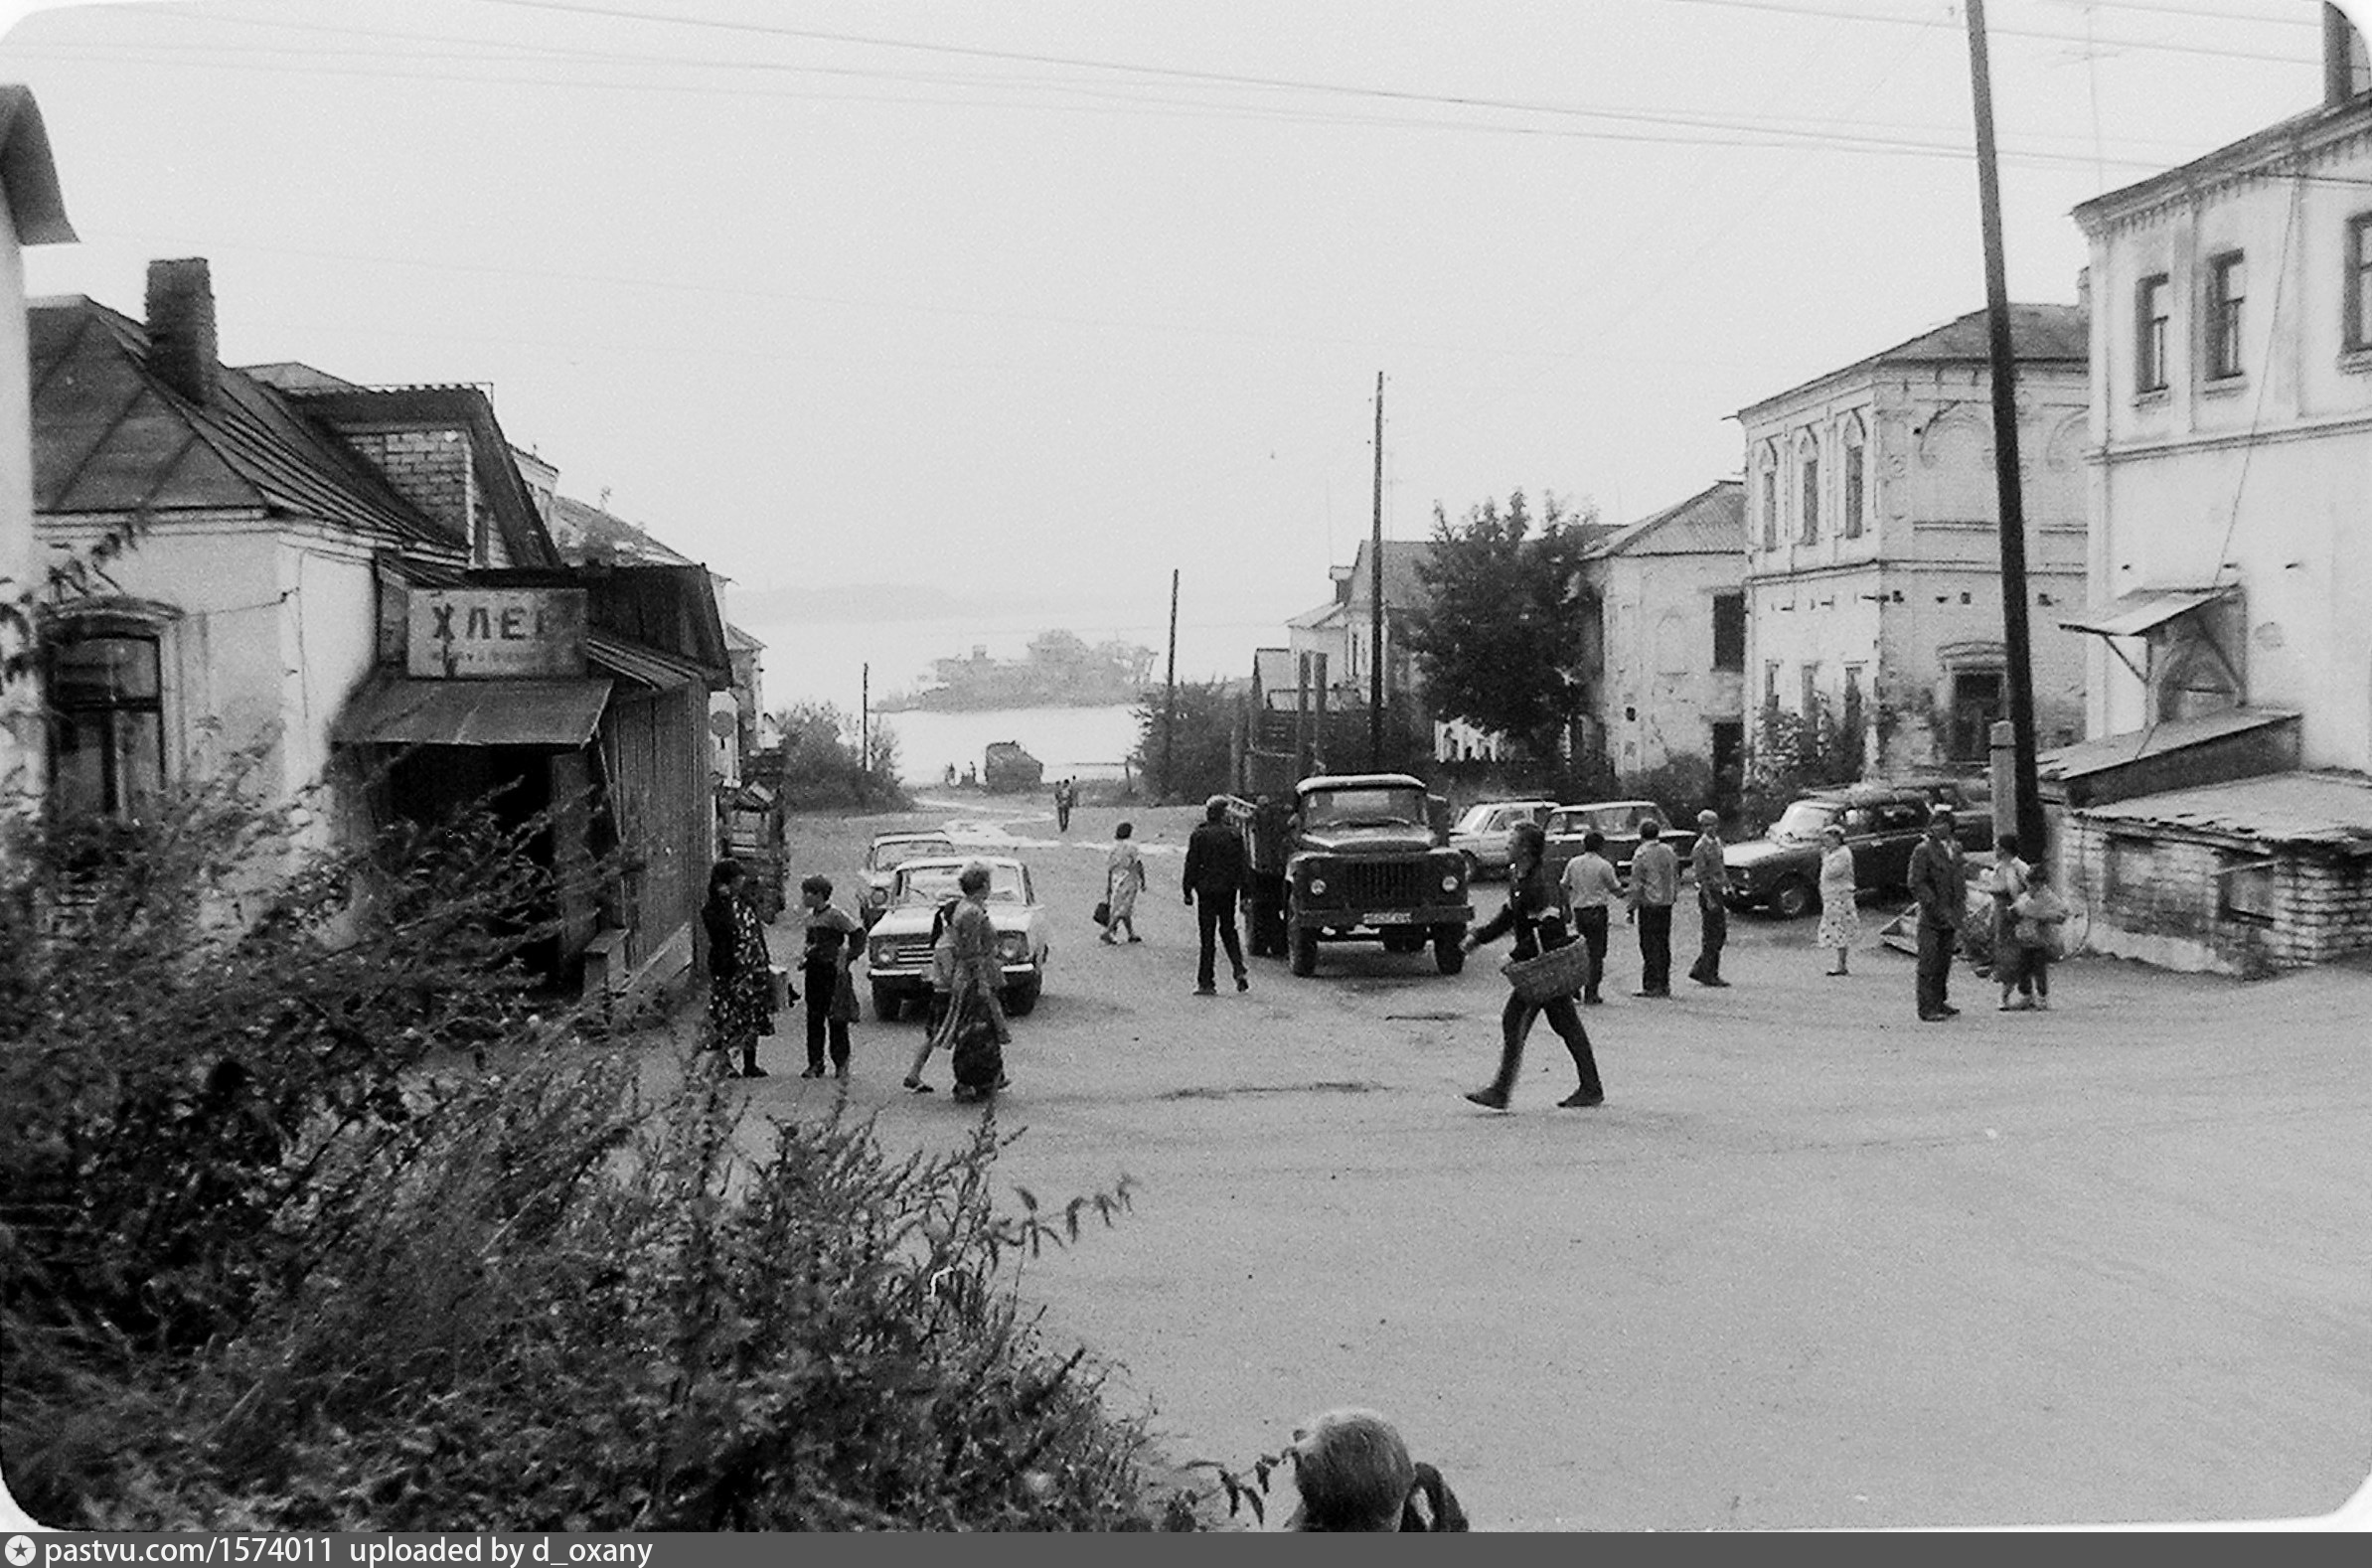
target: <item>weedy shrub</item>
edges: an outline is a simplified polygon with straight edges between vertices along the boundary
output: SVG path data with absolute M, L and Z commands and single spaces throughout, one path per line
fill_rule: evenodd
M 762 1157 L 744 1158 L 727 1089 L 697 1072 L 661 1104 L 639 1099 L 634 1058 L 540 1019 L 516 956 L 548 891 L 523 836 L 479 822 L 353 857 L 300 855 L 233 793 L 182 805 L 154 835 L 16 858 L 0 908 L 0 1449 L 14 1495 L 40 1519 L 67 1526 L 353 1529 L 1146 1528 L 1194 1522 L 1146 1480 L 1143 1422 L 1106 1411 L 1095 1365 L 1047 1345 L 1019 1294 L 1026 1261 L 1126 1210 L 1129 1182 L 1048 1210 L 1024 1191 L 1016 1213 L 992 1200 L 1000 1138 L 989 1113 L 963 1149 L 892 1159 L 864 1122 L 778 1123 Z

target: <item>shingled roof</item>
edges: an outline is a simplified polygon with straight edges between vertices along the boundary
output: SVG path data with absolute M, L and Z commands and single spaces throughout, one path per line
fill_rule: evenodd
M 32 301 L 28 311 L 35 506 L 44 515 L 241 510 L 317 518 L 392 543 L 408 544 L 466 556 L 468 542 L 397 495 L 363 459 L 321 426 L 297 414 L 285 397 L 266 383 L 230 366 L 222 366 L 215 395 L 202 405 L 183 398 L 150 372 L 145 327 L 83 296 Z

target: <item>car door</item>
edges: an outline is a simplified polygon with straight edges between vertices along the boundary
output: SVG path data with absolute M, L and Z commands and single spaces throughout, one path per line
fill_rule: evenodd
M 1889 801 L 1872 807 L 1876 831 L 1869 868 L 1862 886 L 1892 890 L 1908 884 L 1910 858 L 1925 830 L 1927 812 L 1922 804 L 1912 801 Z M 1856 856 L 1857 874 L 1861 874 L 1861 857 Z

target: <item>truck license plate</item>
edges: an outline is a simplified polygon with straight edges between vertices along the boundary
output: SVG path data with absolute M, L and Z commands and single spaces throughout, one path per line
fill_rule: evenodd
M 1362 923 L 1373 925 L 1407 924 L 1411 922 L 1411 912 L 1403 910 L 1368 912 L 1362 916 Z

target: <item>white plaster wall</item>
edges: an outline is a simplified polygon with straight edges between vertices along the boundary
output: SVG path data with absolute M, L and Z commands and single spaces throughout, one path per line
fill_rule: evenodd
M 16 226 L 4 190 L 0 190 L 0 600 L 15 602 L 31 583 L 35 563 L 27 329 L 22 255 Z M 30 809 L 44 783 L 43 736 L 39 701 L 30 679 L 0 687 L 0 814 L 17 801 Z M 0 661 L 24 649 L 24 638 L 0 625 Z
M 1742 716 L 1742 677 L 1713 669 L 1713 605 L 1716 594 L 1744 590 L 1742 555 L 1617 555 L 1606 562 L 1604 613 L 1606 661 L 1603 709 L 1610 760 L 1625 775 L 1654 769 L 1680 755 L 1710 759 L 1712 721 Z

